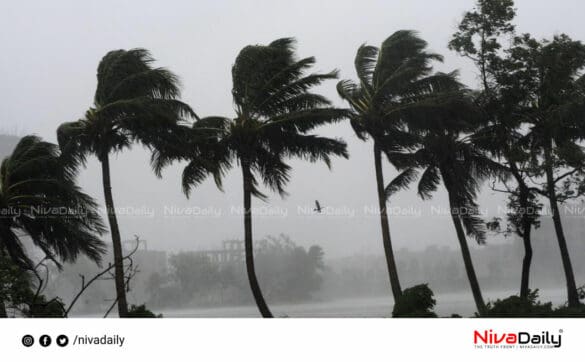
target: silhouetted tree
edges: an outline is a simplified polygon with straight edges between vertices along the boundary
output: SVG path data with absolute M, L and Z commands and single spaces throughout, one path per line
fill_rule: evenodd
M 121 240 L 112 193 L 109 158 L 110 154 L 122 151 L 136 142 L 152 147 L 162 143 L 165 138 L 174 137 L 172 131 L 182 120 L 195 115 L 190 107 L 178 99 L 180 94 L 178 77 L 166 69 L 151 66 L 154 60 L 146 49 L 132 49 L 111 51 L 105 55 L 98 66 L 97 79 L 98 83 L 94 99 L 94 106 L 87 111 L 84 118 L 75 122 L 65 123 L 60 126 L 57 132 L 60 147 L 72 166 L 85 165 L 87 155 L 95 155 L 101 163 L 105 201 L 112 239 L 115 269 L 115 280 L 119 317 L 126 317 L 128 310 L 124 278 L 124 270 Z
M 419 139 L 417 149 L 411 152 L 393 151 L 390 159 L 397 168 L 403 170 L 386 188 L 386 193 L 391 194 L 406 187 L 418 177 L 419 171 L 422 171 L 418 184 L 418 194 L 423 199 L 430 199 L 442 181 L 448 194 L 451 218 L 455 227 L 467 275 L 478 312 L 483 315 L 486 308 L 474 268 L 466 238 L 466 234 L 474 237 L 478 243 L 484 244 L 486 228 L 483 220 L 479 217 L 478 206 L 475 200 L 482 182 L 494 175 L 504 175 L 506 169 L 493 160 L 482 150 L 472 143 L 470 135 L 480 126 L 481 116 L 466 91 L 462 89 L 459 95 L 451 94 L 451 100 L 445 102 L 443 108 L 435 110 L 432 118 L 422 127 L 411 124 L 411 130 Z
M 99 262 L 105 247 L 99 237 L 105 230 L 97 211 L 97 206 L 94 200 L 80 190 L 75 181 L 75 172 L 64 165 L 56 145 L 46 142 L 35 136 L 26 136 L 21 139 L 10 156 L 5 158 L 0 167 L 0 251 L 0 255 L 11 263 L 6 267 L 18 268 L 17 273 L 26 274 L 34 273 L 34 264 L 26 253 L 22 243 L 23 238 L 30 238 L 33 244 L 40 249 L 45 256 L 59 266 L 61 261 L 72 262 L 80 255 L 85 255 L 95 262 Z M 30 290 L 26 285 L 33 285 L 32 281 L 25 283 L 20 279 L 15 282 L 3 283 L 4 287 L 9 284 L 13 288 L 24 288 Z M 27 281 L 31 278 L 23 276 Z
M 97 205 L 91 197 L 82 192 L 75 182 L 75 173 L 63 165 L 57 145 L 46 142 L 35 136 L 27 136 L 22 138 L 10 156 L 4 159 L 0 168 L 0 199 L 3 216 L 0 220 L 1 253 L 7 253 L 14 262 L 24 268 L 31 268 L 32 264 L 22 245 L 21 238 L 26 235 L 50 259 L 59 265 L 59 260 L 67 262 L 73 261 L 79 254 L 84 254 L 94 261 L 98 262 L 104 250 L 99 235 L 104 232 L 103 224 L 97 212 Z
M 311 162 L 324 161 L 329 167 L 331 155 L 348 157 L 345 142 L 308 133 L 317 127 L 340 120 L 347 116 L 347 111 L 332 107 L 330 101 L 321 95 L 309 91 L 326 80 L 337 78 L 337 72 L 305 74 L 315 62 L 313 56 L 299 60 L 295 57 L 292 37 L 274 40 L 270 45 L 254 45 L 245 47 L 239 54 L 232 69 L 233 88 L 232 92 L 236 114 L 235 118 L 213 117 L 203 118 L 194 124 L 182 153 L 170 146 L 159 151 L 154 158 L 155 169 L 159 170 L 174 159 L 187 159 L 189 163 L 183 173 L 183 189 L 187 195 L 192 187 L 199 184 L 211 173 L 220 189 L 223 174 L 237 162 L 241 166 L 243 183 L 245 243 L 246 264 L 250 286 L 262 317 L 272 317 L 261 290 L 255 273 L 252 230 L 252 195 L 265 201 L 268 197 L 258 189 L 260 181 L 281 195 L 286 195 L 284 187 L 290 178 L 291 167 L 284 160 L 288 158 L 297 157 Z
M 449 48 L 456 51 L 463 56 L 473 61 L 478 67 L 484 91 L 489 93 L 494 86 L 499 58 L 502 47 L 500 42 L 502 37 L 513 35 L 515 28 L 512 22 L 516 14 L 513 0 L 477 0 L 476 5 L 471 11 L 465 12 L 456 32 L 449 43 Z
M 457 31 L 452 37 L 449 47 L 475 63 L 479 70 L 482 83 L 480 102 L 488 121 L 484 127 L 475 133 L 474 143 L 488 151 L 497 160 L 508 168 L 516 183 L 515 188 L 505 184 L 502 189 L 494 185 L 493 189 L 504 192 L 509 195 L 508 205 L 512 211 L 507 215 L 508 221 L 507 233 L 511 232 L 522 238 L 525 252 L 522 264 L 520 291 L 520 297 L 527 299 L 530 291 L 529 287 L 530 269 L 533 254 L 531 238 L 532 228 L 538 227 L 539 207 L 536 191 L 530 186 L 530 145 L 520 140 L 523 138 L 521 116 L 523 109 L 521 92 L 516 88 L 525 81 L 525 74 L 517 71 L 507 59 L 511 49 L 503 48 L 502 43 L 509 43 L 514 34 L 515 28 L 512 22 L 516 14 L 513 0 L 478 0 L 474 9 L 464 14 Z M 489 226 L 499 228 L 499 221 Z
M 351 105 L 350 122 L 357 136 L 364 141 L 371 137 L 373 141 L 374 161 L 382 236 L 390 282 L 395 302 L 401 296 L 401 289 L 391 239 L 386 205 L 387 199 L 384 190 L 385 185 L 383 175 L 382 154 L 399 149 L 413 145 L 413 137 L 405 131 L 405 117 L 414 118 L 427 118 L 434 112 L 427 100 L 420 102 L 421 96 L 432 90 L 436 91 L 454 83 L 453 74 L 432 73 L 431 62 L 444 59 L 439 55 L 426 51 L 427 43 L 418 37 L 415 32 L 403 30 L 393 34 L 385 40 L 379 48 L 373 46 L 363 45 L 358 49 L 355 59 L 355 68 L 359 79 L 358 84 L 346 79 L 338 83 L 337 87 L 339 95 Z
M 559 246 L 567 285 L 569 307 L 579 306 L 579 299 L 572 265 L 558 205 L 568 199 L 581 196 L 585 190 L 582 185 L 571 182 L 572 177 L 582 177 L 585 165 L 585 154 L 580 143 L 585 137 L 584 119 L 585 115 L 585 77 L 581 74 L 585 66 L 585 45 L 579 41 L 574 41 L 566 35 L 555 36 L 553 40 L 537 41 L 526 34 L 515 39 L 514 47 L 510 50 L 509 67 L 514 69 L 510 76 L 520 74 L 524 82 L 510 86 L 517 92 L 522 92 L 524 109 L 521 120 L 526 123 L 529 130 L 524 136 L 524 142 L 530 145 L 530 166 L 535 177 L 544 178 L 544 184 L 535 190 L 548 199 Z

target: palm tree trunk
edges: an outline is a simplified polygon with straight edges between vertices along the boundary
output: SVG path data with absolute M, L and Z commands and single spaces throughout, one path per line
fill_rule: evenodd
M 397 268 L 394 256 L 390 234 L 389 223 L 387 214 L 385 188 L 383 176 L 382 161 L 382 153 L 375 141 L 374 144 L 374 154 L 377 190 L 379 204 L 382 235 L 384 249 L 391 287 L 395 304 L 402 295 L 402 293 Z
M 552 217 L 558 242 L 562 260 L 562 263 L 566 279 L 568 299 L 568 307 L 575 307 L 580 304 L 574 274 L 570 257 L 559 211 L 552 165 L 552 159 L 550 145 L 544 149 L 545 159 L 545 164 L 548 196 L 552 213 Z
M 255 270 L 252 231 L 251 197 L 252 183 L 251 171 L 247 162 L 241 161 L 243 176 L 244 208 L 244 217 L 245 239 L 245 253 L 247 274 L 251 290 L 258 308 L 263 318 L 272 318 L 273 316 L 264 298 L 258 282 Z
M 487 309 L 481 293 L 480 287 L 473 264 L 466 238 L 458 213 L 453 212 L 456 203 L 454 203 L 450 191 L 449 194 L 449 198 L 452 220 L 455 227 L 457 236 L 460 246 L 467 276 L 469 281 L 473 296 L 479 315 L 485 315 Z
M 126 289 L 121 240 L 120 234 L 115 211 L 111 188 L 109 160 L 107 153 L 105 156 L 101 157 L 103 184 L 106 208 L 108 218 L 111 232 L 114 257 L 114 267 L 116 294 L 119 317 L 126 317 L 128 314 L 128 308 L 126 296 Z

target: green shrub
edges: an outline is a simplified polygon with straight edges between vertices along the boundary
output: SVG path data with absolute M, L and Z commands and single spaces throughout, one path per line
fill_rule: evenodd
M 23 313 L 26 316 L 32 318 L 65 318 L 65 310 L 64 305 L 61 300 L 57 298 L 50 300 L 46 300 L 45 296 L 39 295 L 35 300 L 35 302 L 30 304 L 28 307 L 24 308 Z
M 130 309 L 128 313 L 128 318 L 162 318 L 162 314 L 155 315 L 152 311 L 148 310 L 144 304 L 136 306 L 137 305 L 131 305 Z
M 553 311 L 552 317 L 563 318 L 584 318 L 585 316 L 585 304 L 581 304 L 577 307 L 573 307 L 563 306 L 558 308 Z
M 553 312 L 552 303 L 541 303 L 538 299 L 538 289 L 530 291 L 527 298 L 525 299 L 515 295 L 501 300 L 499 299 L 492 303 L 491 302 L 487 304 L 487 312 L 485 317 L 494 317 L 498 318 L 515 317 L 545 317 L 550 316 Z
M 585 305 L 581 304 L 576 307 L 563 306 L 553 309 L 551 302 L 541 303 L 538 299 L 538 289 L 529 292 L 528 298 L 523 299 L 516 295 L 500 300 L 499 299 L 494 302 L 487 305 L 488 311 L 484 317 L 507 318 L 512 318 L 521 317 L 528 318 L 532 317 L 537 318 L 544 318 L 551 317 L 555 318 L 572 317 L 585 317 Z
M 422 284 L 404 290 L 401 297 L 396 302 L 393 309 L 392 316 L 397 317 L 428 318 L 437 316 L 433 311 L 433 309 L 436 304 L 432 290 L 428 286 L 427 284 Z

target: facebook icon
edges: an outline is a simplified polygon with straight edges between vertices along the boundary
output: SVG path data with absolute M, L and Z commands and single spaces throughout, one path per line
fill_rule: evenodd
M 51 337 L 47 335 L 42 335 L 39 340 L 39 344 L 44 347 L 48 347 L 51 343 Z

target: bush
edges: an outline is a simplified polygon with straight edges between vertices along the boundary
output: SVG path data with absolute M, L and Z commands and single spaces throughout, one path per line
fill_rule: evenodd
M 572 317 L 585 317 L 585 305 L 581 304 L 577 307 L 561 306 L 553 310 L 552 303 L 541 303 L 538 299 L 538 289 L 529 292 L 528 298 L 523 299 L 518 296 L 511 296 L 502 300 L 497 300 L 493 303 L 487 303 L 488 311 L 485 317 L 503 317 L 514 318 L 518 317 L 531 318 L 544 318 L 551 317 L 555 318 Z
M 433 298 L 434 294 L 427 284 L 422 284 L 404 290 L 401 297 L 396 302 L 393 309 L 392 316 L 397 317 L 426 318 L 436 318 L 437 316 L 433 311 L 433 309 L 436 304 L 436 300 Z
M 585 304 L 581 304 L 577 307 L 572 307 L 564 306 L 560 307 L 553 312 L 552 317 L 563 318 L 584 318 L 585 316 Z
M 553 312 L 552 303 L 541 303 L 538 299 L 538 289 L 529 292 L 528 297 L 524 299 L 517 295 L 511 296 L 501 300 L 499 299 L 492 303 L 491 302 L 487 304 L 487 312 L 485 317 L 507 318 L 522 317 L 545 317 L 550 316 Z
M 47 301 L 45 296 L 41 295 L 36 298 L 35 302 L 24 308 L 23 313 L 26 316 L 32 318 L 65 318 L 65 311 L 64 304 L 58 298 Z
M 162 314 L 156 315 L 151 311 L 147 309 L 145 305 L 144 304 L 137 306 L 132 304 L 128 313 L 128 318 L 162 318 Z

